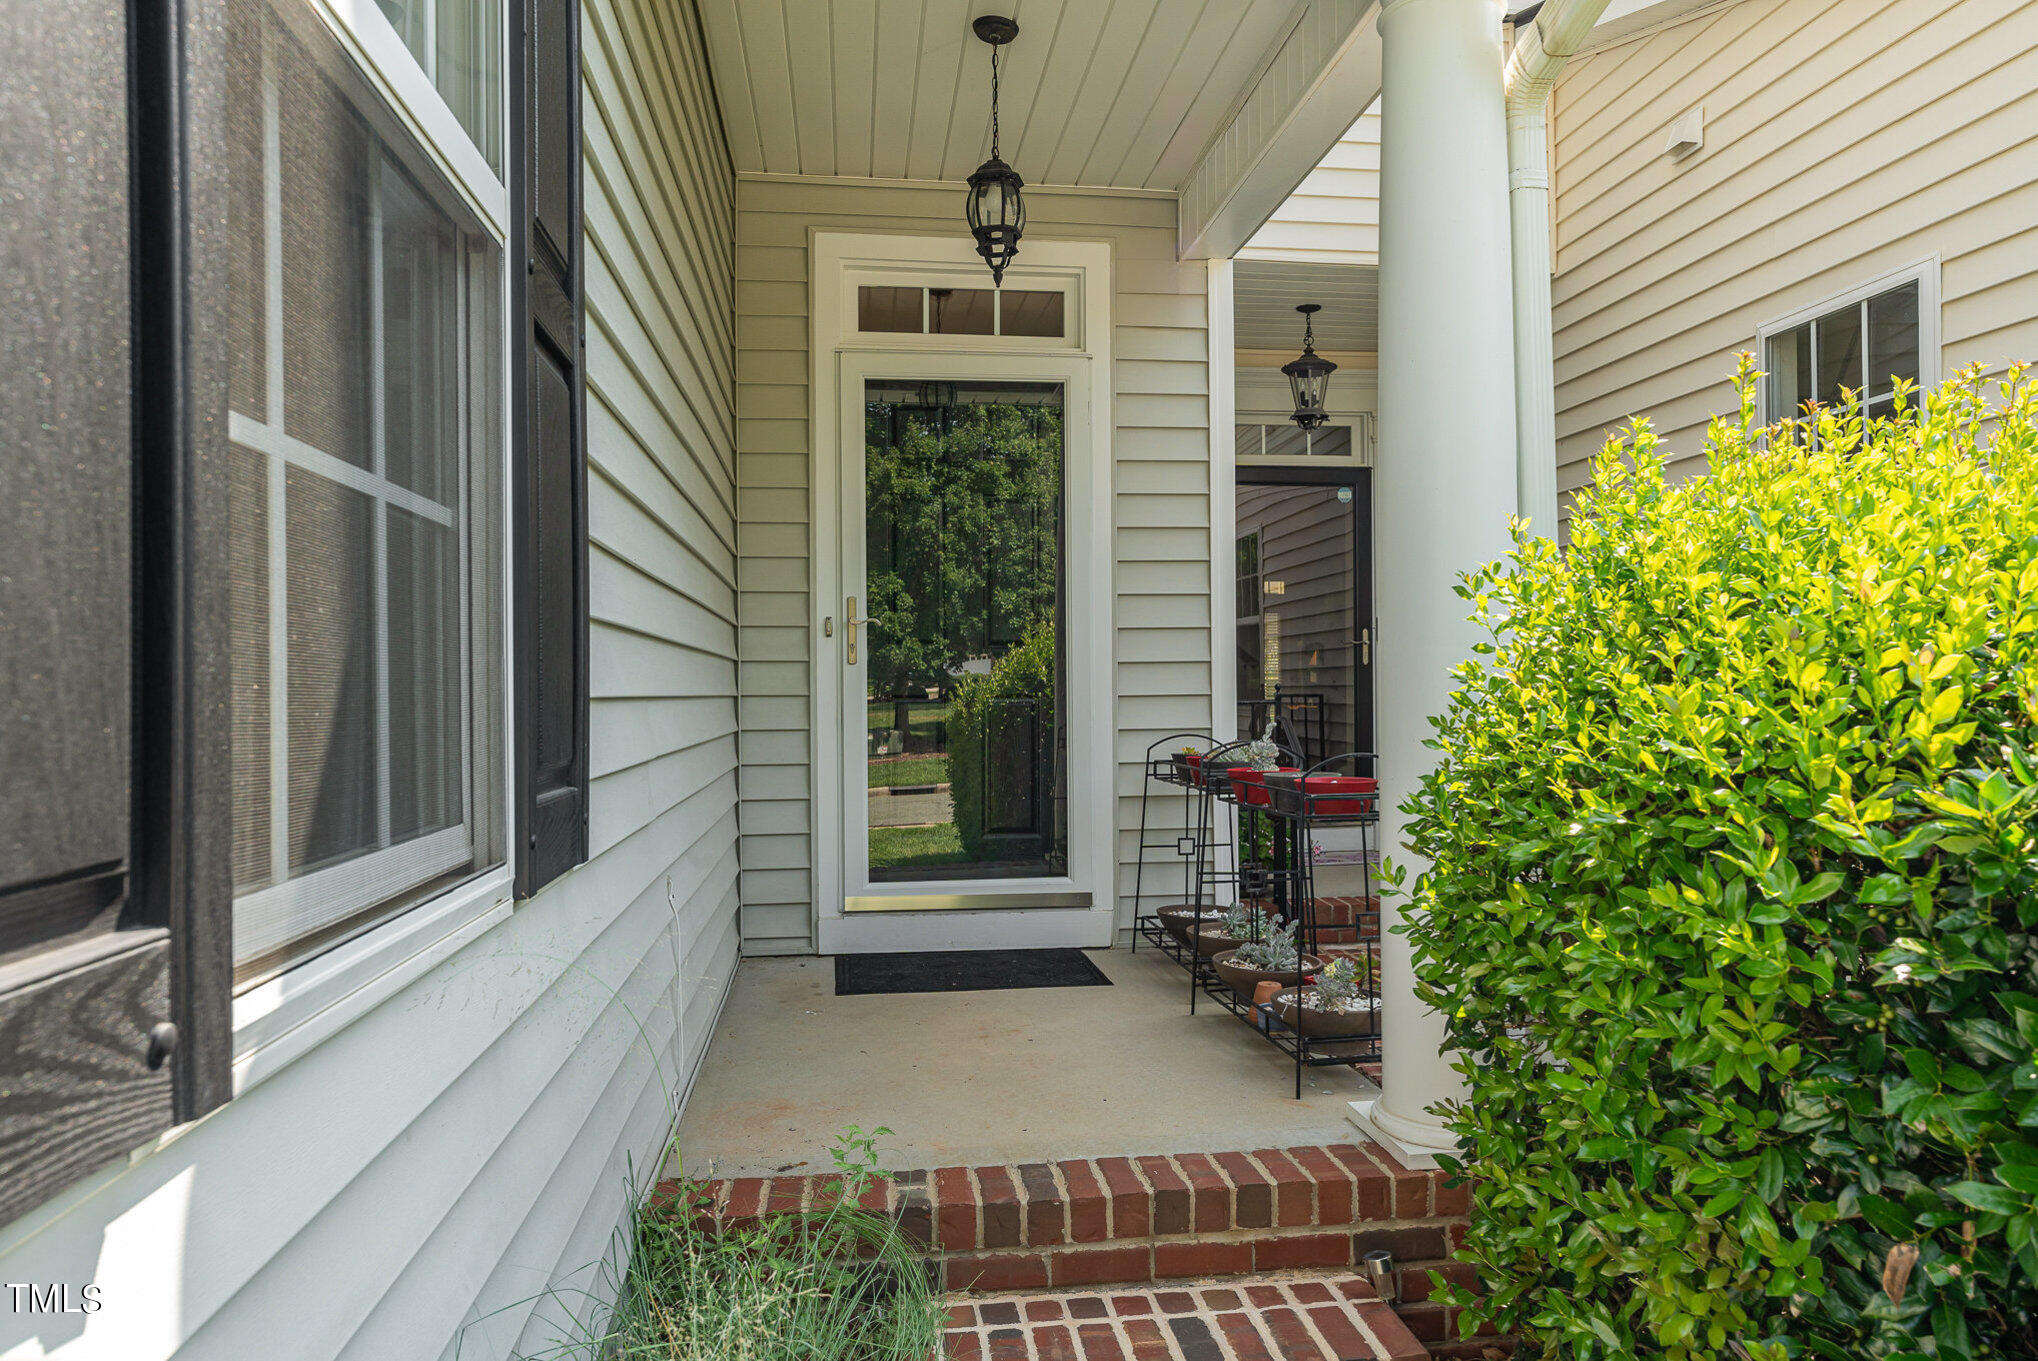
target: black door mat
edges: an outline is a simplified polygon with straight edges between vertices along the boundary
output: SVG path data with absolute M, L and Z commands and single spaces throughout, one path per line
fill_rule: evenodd
M 1111 981 L 1079 948 L 1014 950 L 911 952 L 840 955 L 835 957 L 836 996 L 883 994 L 934 993 L 1063 987 L 1111 986 Z

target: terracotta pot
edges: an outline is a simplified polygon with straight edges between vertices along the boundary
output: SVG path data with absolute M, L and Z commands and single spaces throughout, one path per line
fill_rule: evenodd
M 1305 975 L 1319 972 L 1324 962 L 1304 953 L 1297 969 L 1284 971 L 1269 971 L 1257 969 L 1233 961 L 1234 951 L 1227 950 L 1212 958 L 1212 966 L 1241 998 L 1252 998 L 1259 984 L 1274 983 L 1284 987 L 1298 986 Z
M 1366 995 L 1370 1004 L 1367 1010 L 1356 1012 L 1328 1012 L 1297 1004 L 1297 994 L 1303 990 L 1297 987 L 1285 989 L 1275 997 L 1273 1004 L 1276 1015 L 1286 1024 L 1311 1038 L 1365 1038 L 1377 1034 L 1379 1025 L 1379 1000 L 1376 996 Z

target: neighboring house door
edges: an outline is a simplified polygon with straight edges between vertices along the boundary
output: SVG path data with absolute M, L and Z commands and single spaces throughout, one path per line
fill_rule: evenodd
M 1370 467 L 1239 468 L 1236 497 L 1236 661 L 1239 733 L 1260 733 L 1271 717 L 1278 721 L 1280 738 L 1311 766 L 1350 752 L 1370 753 L 1374 746 L 1371 629 Z

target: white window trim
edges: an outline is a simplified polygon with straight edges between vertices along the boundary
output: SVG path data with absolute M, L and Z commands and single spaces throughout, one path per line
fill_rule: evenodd
M 331 31 L 371 88 L 427 151 L 501 245 L 507 241 L 509 210 L 507 188 L 434 85 L 431 78 L 373 0 L 305 0 Z M 499 133 L 506 165 L 509 154 L 507 84 L 510 4 L 503 5 L 503 57 Z
M 1768 341 L 1773 336 L 1911 282 L 1918 283 L 1918 338 L 1920 386 L 1930 387 L 1941 379 L 1940 328 L 1941 261 L 1936 254 L 1894 269 L 1844 291 L 1804 305 L 1787 314 L 1760 324 L 1754 342 L 1758 373 L 1756 400 L 1757 422 L 1768 423 L 1769 381 L 1764 369 Z
M 1014 922 L 1023 920 L 1037 945 L 1100 946 L 1110 944 L 1116 905 L 1116 838 L 1103 829 L 1115 822 L 1113 746 L 1116 726 L 1112 596 L 1108 587 L 1084 597 L 1080 582 L 1110 582 L 1114 573 L 1113 477 L 1112 254 L 1109 243 L 1057 240 L 1028 245 L 1026 260 L 1007 269 L 1007 282 L 1017 289 L 1062 276 L 1076 282 L 1075 305 L 1065 308 L 1065 336 L 1043 351 L 1036 338 L 856 333 L 855 277 L 879 268 L 926 278 L 955 272 L 980 288 L 984 273 L 967 238 L 871 235 L 810 229 L 810 423 L 814 481 L 810 678 L 814 734 L 810 770 L 817 805 L 847 788 L 840 630 L 824 633 L 823 619 L 838 620 L 845 598 L 841 558 L 842 461 L 839 452 L 853 385 L 859 408 L 861 383 L 894 355 L 914 376 L 1059 381 L 1072 396 L 1070 458 L 1065 474 L 1069 507 L 1066 577 L 1069 598 L 1087 617 L 1071 614 L 1066 665 L 1070 692 L 1082 691 L 1084 717 L 1069 726 L 1068 750 L 1092 756 L 1070 762 L 1070 873 L 1064 878 L 971 881 L 971 894 L 1090 892 L 1088 909 L 990 909 L 844 913 L 843 900 L 850 864 L 844 834 L 847 813 L 815 818 L 815 935 L 819 950 L 964 948 L 1001 942 Z M 885 884 L 888 895 L 940 894 L 935 885 Z
M 1350 431 L 1348 450 L 1346 454 L 1326 454 L 1308 453 L 1285 455 L 1252 454 L 1235 453 L 1235 468 L 1275 467 L 1328 468 L 1355 466 L 1373 467 L 1375 447 L 1375 417 L 1372 411 L 1357 411 L 1341 415 L 1329 415 L 1319 429 L 1344 428 Z M 1273 426 L 1286 424 L 1292 419 L 1288 413 L 1264 413 L 1242 412 L 1237 415 L 1232 427 L 1234 433 L 1239 425 Z
M 513 845 L 506 860 L 234 995 L 232 1014 L 233 1086 L 237 1096 L 311 1051 L 512 915 L 515 906 Z M 373 0 L 310 0 L 311 6 L 332 29 L 358 71 L 402 120 L 505 251 L 498 288 L 499 370 L 497 516 L 499 621 L 496 665 L 505 678 L 514 663 L 514 562 L 507 546 L 515 508 L 509 461 L 512 380 L 519 352 L 510 335 L 514 281 L 506 253 L 509 206 L 507 189 Z M 501 706 L 497 788 L 485 791 L 475 776 L 481 763 L 469 758 L 470 798 L 492 797 L 498 826 L 512 828 L 516 720 L 513 706 Z M 505 162 L 515 151 L 508 139 L 513 6 L 504 4 L 499 48 L 503 62 L 498 111 Z M 268 327 L 268 343 L 280 344 L 277 328 Z
M 940 268 L 921 262 L 898 262 L 883 264 L 867 264 L 843 270 L 845 327 L 842 348 L 867 347 L 896 351 L 925 349 L 945 353 L 979 349 L 998 352 L 1061 352 L 1080 348 L 1080 276 L 1067 270 L 1020 269 L 1016 264 L 1008 269 L 1008 284 L 994 290 L 1000 312 L 1005 289 L 1030 292 L 1059 292 L 1063 298 L 1064 335 L 1058 337 L 955 334 L 951 333 L 864 331 L 856 328 L 860 313 L 858 289 L 865 286 L 934 289 L 985 290 L 989 286 L 982 267 Z M 923 292 L 923 327 L 932 323 L 925 315 L 926 297 Z

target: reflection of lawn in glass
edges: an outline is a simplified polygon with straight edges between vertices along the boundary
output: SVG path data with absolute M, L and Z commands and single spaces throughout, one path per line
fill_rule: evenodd
M 945 724 L 950 714 L 950 703 L 945 701 L 907 701 L 910 727 L 907 736 L 908 748 L 925 752 L 935 748 L 937 741 L 937 724 Z M 892 730 L 896 714 L 895 705 L 889 701 L 867 703 L 867 725 L 871 731 L 883 734 Z
M 912 755 L 893 758 L 888 757 L 870 758 L 867 766 L 868 788 L 940 784 L 948 779 L 946 754 L 937 753 L 930 755 Z
M 904 868 L 958 863 L 966 859 L 955 827 L 951 822 L 928 826 L 885 828 L 871 828 L 869 834 L 869 863 L 872 868 Z

